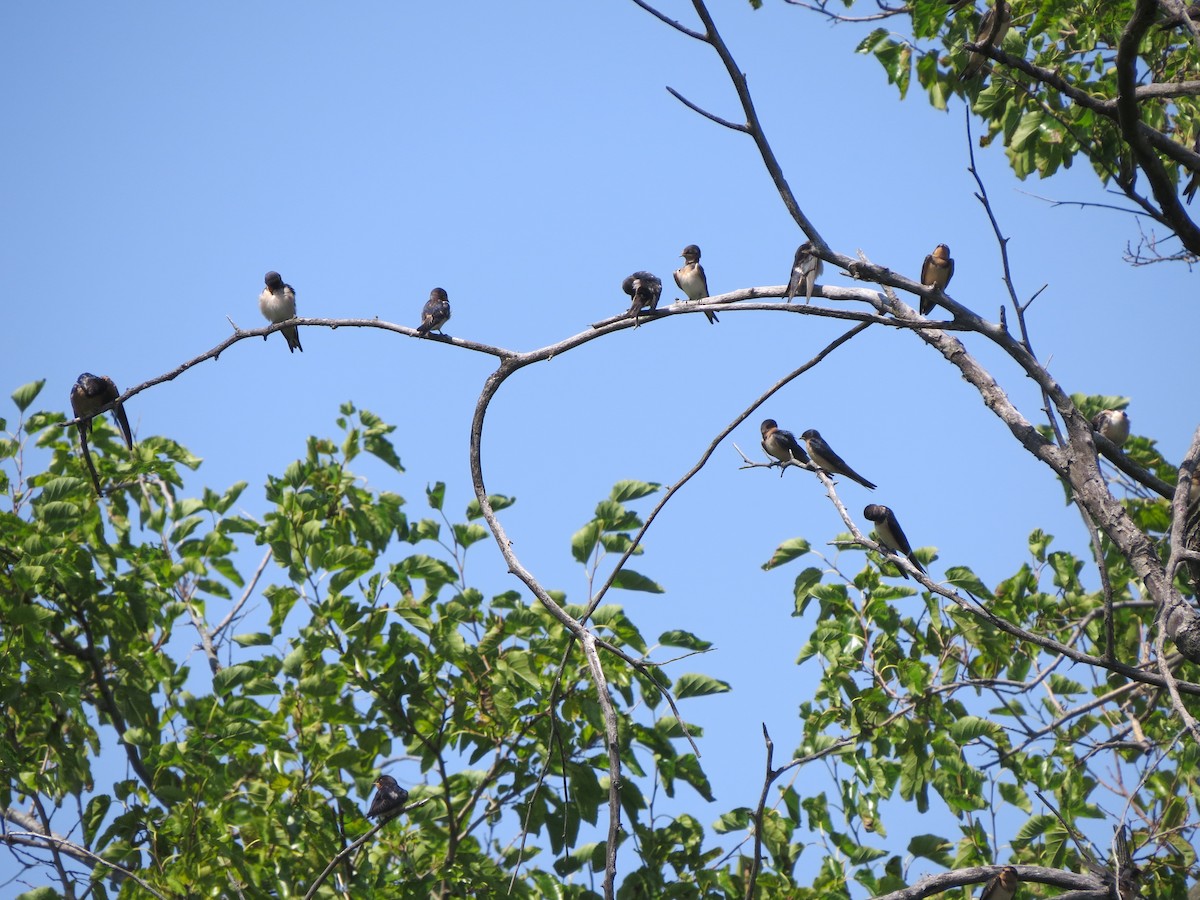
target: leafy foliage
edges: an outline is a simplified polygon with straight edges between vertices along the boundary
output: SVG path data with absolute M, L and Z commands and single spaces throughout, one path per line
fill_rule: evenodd
M 335 870 L 316 896 L 478 895 L 514 891 L 518 895 L 593 896 L 575 880 L 604 865 L 604 841 L 591 839 L 606 803 L 609 776 L 601 711 L 579 648 L 559 620 L 513 591 L 487 597 L 465 580 L 470 546 L 487 535 L 475 524 L 447 519 L 443 483 L 425 489 L 430 518 L 412 519 L 401 495 L 365 488 L 348 464 L 363 453 L 402 473 L 387 423 L 346 403 L 338 416 L 340 440 L 309 438 L 304 457 L 265 484 L 271 510 L 260 521 L 232 511 L 246 484 L 192 498 L 177 497 L 178 467 L 196 461 L 166 438 L 145 438 L 130 462 L 115 430 L 96 423 L 103 477 L 124 477 L 133 464 L 150 472 L 99 502 L 55 414 L 30 414 L 4 449 L 10 464 L 31 438 L 50 453 L 50 467 L 11 493 L 13 512 L 3 513 L 0 584 L 6 730 L 0 804 L 12 811 L 25 799 L 41 812 L 12 819 L 31 836 L 52 808 L 74 808 L 78 845 L 108 863 L 92 870 L 96 896 L 141 896 L 144 886 L 166 897 L 302 893 L 337 854 L 369 830 L 362 807 L 381 766 L 410 780 L 410 808 Z M 665 678 L 621 664 L 606 670 L 620 717 L 623 811 L 636 860 L 622 882 L 624 896 L 704 897 L 745 894 L 751 857 L 719 846 L 720 837 L 760 837 L 766 860 L 755 887 L 761 897 L 842 897 L 900 889 L 916 857 L 957 869 L 996 864 L 1001 842 L 1011 845 L 1011 862 L 1079 870 L 1087 865 L 1072 834 L 1124 804 L 1140 811 L 1134 840 L 1158 897 L 1180 896 L 1195 860 L 1196 754 L 1155 688 L 1093 664 L 1066 670 L 1054 647 L 1071 646 L 1095 659 L 1107 658 L 1103 596 L 1081 587 L 1081 561 L 1035 531 L 1026 563 L 992 590 L 964 566 L 950 569 L 950 579 L 972 602 L 893 586 L 891 562 L 870 552 L 861 571 L 846 580 L 810 565 L 796 578 L 797 615 L 816 602 L 817 625 L 797 659 L 821 664 L 813 694 L 799 709 L 804 735 L 787 767 L 823 765 L 829 777 L 783 783 L 761 813 L 743 806 L 718 814 L 711 833 L 694 814 L 655 814 L 651 783 L 674 797 L 680 784 L 712 803 L 710 783 L 685 738 L 703 740 L 702 728 L 681 724 L 664 704 L 730 690 L 702 672 Z M 627 505 L 654 493 L 658 485 L 623 481 L 570 542 L 572 554 L 593 576 L 605 553 L 628 551 L 643 519 Z M 1121 556 L 1105 558 L 1114 587 L 1113 658 L 1138 659 L 1154 616 Z M 904 858 L 882 844 L 913 806 L 921 813 L 937 806 L 959 821 L 958 833 L 914 836 Z M 649 644 L 620 607 L 602 604 L 592 615 L 594 628 L 616 646 L 645 655 Z M 1163 500 L 1131 495 L 1128 502 L 1149 530 L 1163 523 Z M 811 545 L 799 537 L 782 543 L 766 567 L 799 564 Z M 265 547 L 271 579 L 241 574 L 255 546 Z M 797 862 L 814 841 L 822 858 L 814 877 L 801 880 Z M 1173 475 L 1147 438 L 1132 443 L 1163 478 Z M 673 631 L 660 644 L 704 650 L 706 641 Z M 1004 836 L 1000 807 L 1021 812 L 1023 825 Z M 197 634 L 207 666 L 189 664 Z M 1082 409 L 1120 399 L 1077 397 Z M 1142 834 L 1160 836 L 1148 860 Z
M 0 804 L 12 809 L 21 797 L 36 797 L 51 807 L 72 801 L 82 825 L 82 847 L 130 871 L 168 897 L 268 890 L 281 895 L 311 883 L 335 854 L 369 829 L 361 811 L 377 769 L 400 756 L 415 762 L 410 813 L 388 826 L 334 881 L 358 895 L 403 884 L 412 895 L 502 893 L 519 867 L 518 894 L 535 894 L 575 869 L 580 838 L 605 804 L 606 756 L 595 751 L 604 731 L 581 656 L 558 621 L 513 591 L 488 598 L 465 580 L 469 548 L 488 534 L 478 524 L 446 518 L 442 483 L 426 490 L 431 518 L 411 519 L 403 496 L 365 488 L 349 464 L 363 453 L 402 473 L 389 425 L 347 403 L 339 413 L 340 439 L 309 438 L 304 456 L 265 484 L 270 510 L 260 521 L 232 511 L 246 484 L 196 499 L 176 496 L 177 464 L 196 465 L 184 449 L 165 438 L 144 438 L 129 461 L 114 430 L 97 421 L 95 446 L 105 482 L 126 477 L 134 464 L 152 473 L 97 501 L 67 432 L 48 414 L 34 414 L 7 448 L 10 461 L 30 437 L 52 454 L 49 471 L 33 476 L 3 520 L 1 621 L 7 730 Z M 712 796 L 694 755 L 677 750 L 682 733 L 673 715 L 659 716 L 663 685 L 623 669 L 612 674 L 614 696 L 630 716 L 625 762 L 636 770 L 644 753 L 672 793 L 679 781 Z M 624 483 L 600 507 L 596 530 L 607 539 L 638 522 L 622 505 L 655 489 Z M 614 643 L 642 653 L 647 643 L 619 607 L 601 606 L 592 617 Z M 255 545 L 266 548 L 272 583 L 242 574 Z M 680 696 L 702 696 L 727 688 L 698 674 L 676 685 Z M 627 815 L 637 824 L 648 804 L 632 781 L 623 793 Z M 127 771 L 111 785 L 97 783 L 122 753 Z M 647 579 L 626 572 L 627 588 L 662 590 Z M 208 666 L 188 664 L 198 633 Z M 529 863 L 548 850 L 555 875 Z M 98 892 L 112 873 L 97 867 Z M 263 597 L 267 608 L 253 611 L 249 597 Z M 703 643 L 681 632 L 674 643 Z M 523 826 L 529 844 L 512 843 Z M 32 386 L 15 395 L 33 400 Z M 142 890 L 126 879 L 124 893 Z

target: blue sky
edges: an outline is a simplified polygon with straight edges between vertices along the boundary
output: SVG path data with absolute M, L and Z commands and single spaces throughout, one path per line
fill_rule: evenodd
M 667 84 L 721 116 L 742 118 L 716 54 L 626 3 L 528 3 L 3 4 L 0 8 L 0 71 L 7 131 L 0 177 L 0 284 L 6 309 L 2 391 L 46 377 L 38 407 L 66 408 L 69 388 L 82 370 L 111 375 L 122 389 L 163 373 L 226 338 L 230 324 L 262 326 L 255 299 L 270 268 L 295 287 L 300 315 L 381 318 L 414 326 L 431 286 L 447 288 L 454 312 L 447 333 L 521 350 L 553 343 L 627 307 L 619 282 L 637 268 L 669 278 L 684 244 L 700 244 L 712 292 L 783 283 L 801 233 L 787 216 L 750 140 L 698 117 L 666 93 Z M 620 478 L 674 483 L 718 432 L 768 386 L 845 329 L 834 321 L 731 310 L 712 328 L 694 314 L 623 332 L 515 375 L 490 409 L 484 445 L 489 490 L 519 498 L 502 518 L 522 560 L 546 585 L 584 599 L 584 574 L 570 559 L 569 538 Z M 945 240 L 958 263 L 950 294 L 991 319 L 1005 300 L 997 247 L 969 177 L 961 102 L 937 113 L 917 94 L 900 103 L 874 59 L 852 53 L 866 31 L 837 27 L 776 1 L 753 13 L 746 2 L 713 4 L 719 27 L 748 78 L 762 120 L 799 202 L 833 247 L 917 277 L 923 255 Z M 1028 457 L 953 370 L 912 335 L 873 328 L 767 403 L 732 438 L 758 456 L 758 420 L 770 415 L 797 432 L 815 426 L 879 491 L 840 487 L 852 512 L 873 501 L 894 507 L 914 545 L 939 547 L 933 574 L 967 564 L 993 584 L 1027 559 L 1026 536 L 1036 527 L 1058 535 L 1057 548 L 1085 549 L 1083 528 L 1048 471 Z M 701 750 L 719 801 L 701 820 L 757 799 L 764 721 L 782 750 L 798 739 L 795 710 L 816 673 L 793 662 L 813 623 L 791 617 L 793 568 L 761 572 L 777 543 L 801 535 L 820 547 L 843 528 L 816 479 L 739 468 L 737 452 L 725 445 L 660 518 L 634 567 L 664 584 L 667 594 L 617 596 L 647 636 L 680 627 L 716 641 L 718 651 L 686 665 L 732 682 L 735 693 L 684 707 L 708 733 Z M 367 469 L 373 485 L 402 493 L 422 516 L 425 484 L 446 480 L 451 511 L 471 500 L 467 452 L 470 414 L 493 359 L 368 329 L 303 329 L 304 354 L 288 354 L 281 336 L 245 342 L 128 404 L 136 433 L 169 435 L 206 460 L 188 488 L 251 482 L 241 508 L 261 515 L 263 479 L 302 453 L 307 434 L 332 434 L 338 404 L 348 399 L 394 423 L 405 476 Z M 1183 266 L 1128 267 L 1120 257 L 1138 226 L 1127 214 L 1051 206 L 1035 196 L 1111 203 L 1083 163 L 1047 182 L 1016 182 L 996 145 L 976 155 L 1006 234 L 1018 290 L 1024 298 L 1048 284 L 1029 315 L 1035 349 L 1068 391 L 1130 396 L 1133 427 L 1178 460 L 1200 416 L 1190 329 L 1196 282 Z M 1029 418 L 1040 421 L 1034 385 L 988 346 L 968 340 Z M 490 593 L 517 587 L 491 544 L 473 548 L 467 577 Z M 671 2 L 661 8 L 692 25 L 690 4 Z M 845 552 L 840 566 L 856 572 L 863 556 Z M 850 283 L 827 267 L 823 283 Z

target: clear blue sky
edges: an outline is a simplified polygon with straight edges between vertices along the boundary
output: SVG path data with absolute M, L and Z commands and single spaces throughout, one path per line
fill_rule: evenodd
M 447 288 L 454 310 L 448 333 L 522 350 L 554 342 L 628 306 L 620 279 L 643 267 L 669 280 L 684 244 L 700 244 L 712 292 L 784 282 L 800 232 L 787 216 L 750 140 L 699 118 L 665 92 L 668 84 L 720 116 L 741 117 L 718 57 L 627 3 L 516 3 L 3 4 L 0 8 L 0 70 L 6 126 L 0 181 L 0 282 L 5 312 L 0 389 L 47 378 L 38 406 L 66 409 L 69 388 L 82 370 L 111 375 L 122 389 L 163 373 L 228 336 L 227 315 L 244 328 L 263 325 L 255 300 L 269 268 L 296 287 L 300 315 L 379 318 L 414 325 L 431 286 Z M 617 479 L 675 482 L 720 429 L 777 378 L 813 355 L 845 326 L 816 318 L 729 311 L 714 328 L 692 315 L 617 334 L 514 376 L 491 409 L 484 441 L 489 490 L 519 498 L 503 518 L 523 562 L 548 585 L 582 602 L 586 587 L 568 542 Z M 961 102 L 937 113 L 918 95 L 901 104 L 874 59 L 852 53 L 864 34 L 772 1 L 756 13 L 744 1 L 712 4 L 799 202 L 832 245 L 915 277 L 926 252 L 946 240 L 958 264 L 951 295 L 992 319 L 1005 298 L 997 248 L 969 177 Z M 880 489 L 869 500 L 893 506 L 914 544 L 939 547 L 934 573 L 968 564 L 992 584 L 1025 562 L 1027 533 L 1039 527 L 1059 536 L 1057 546 L 1085 550 L 1083 528 L 1048 471 L 1032 461 L 950 367 L 911 335 L 875 328 L 786 389 L 733 436 L 742 449 L 759 456 L 757 422 L 767 415 L 798 432 L 813 426 Z M 777 543 L 801 534 L 819 547 L 843 528 L 816 479 L 739 468 L 738 454 L 726 445 L 662 516 L 634 567 L 665 584 L 667 595 L 616 595 L 648 637 L 679 627 L 716 641 L 718 651 L 672 671 L 701 670 L 732 683 L 733 695 L 689 702 L 684 711 L 707 729 L 702 756 L 719 801 L 710 809 L 685 797 L 702 821 L 757 798 L 764 721 L 785 754 L 799 737 L 796 704 L 809 693 L 816 668 L 793 665 L 813 622 L 791 618 L 794 568 L 761 572 Z M 250 481 L 242 509 L 261 515 L 263 479 L 301 454 L 307 434 L 331 434 L 338 404 L 349 399 L 394 423 L 405 476 L 367 469 L 374 485 L 404 494 L 421 517 L 425 484 L 444 479 L 452 511 L 471 500 L 467 455 L 470 413 L 493 359 L 371 330 L 303 330 L 304 354 L 288 354 L 281 336 L 247 342 L 129 403 L 136 433 L 169 435 L 206 460 L 189 489 Z M 1068 391 L 1130 395 L 1134 431 L 1155 437 L 1168 458 L 1180 457 L 1200 416 L 1192 335 L 1196 281 L 1182 266 L 1129 267 L 1120 258 L 1138 225 L 1122 213 L 1053 207 L 1029 195 L 1111 203 L 1084 164 L 1047 182 L 1017 183 L 997 145 L 976 155 L 1007 235 L 1018 289 L 1024 297 L 1049 284 L 1030 312 L 1035 349 Z M 989 348 L 969 341 L 1030 419 L 1040 418 L 1033 384 Z M 489 593 L 517 587 L 491 544 L 473 549 L 467 576 Z M 869 495 L 848 482 L 840 494 L 856 514 Z M 662 8 L 692 25 L 691 5 L 675 0 Z M 863 555 L 845 552 L 839 565 L 856 572 Z M 850 283 L 828 269 L 823 282 Z

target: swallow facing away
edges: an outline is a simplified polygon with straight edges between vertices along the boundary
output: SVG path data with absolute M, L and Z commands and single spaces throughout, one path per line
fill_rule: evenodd
M 373 783 L 377 790 L 367 814 L 368 818 L 383 817 L 390 818 L 401 812 L 409 796 L 409 792 L 400 786 L 391 775 L 382 775 Z
M 913 552 L 911 546 L 892 510 L 886 506 L 873 504 L 865 507 L 862 515 L 875 524 L 875 530 L 881 544 L 891 550 L 907 558 L 918 571 L 928 574 Z M 907 580 L 909 577 L 902 567 L 898 567 L 901 575 Z
M 279 323 L 296 317 L 295 292 L 291 286 L 283 282 L 278 272 L 268 271 L 264 279 L 266 286 L 259 296 L 259 308 L 264 317 L 273 323 Z M 299 337 L 298 330 L 294 325 L 281 329 L 290 352 L 297 350 L 303 351 Z M 263 335 L 265 340 L 269 335 Z
M 79 376 L 70 393 L 71 406 L 76 419 L 87 418 L 77 423 L 82 453 L 98 495 L 102 493 L 98 476 L 91 458 L 88 443 L 88 437 L 92 428 L 92 417 L 107 405 L 116 401 L 121 394 L 112 379 L 107 376 L 98 376 L 85 372 Z M 122 403 L 117 403 L 112 410 L 128 448 L 132 450 L 133 445 L 130 426 Z
M 781 466 L 781 477 L 793 460 L 807 468 L 810 462 L 808 455 L 797 441 L 793 433 L 779 428 L 775 419 L 766 419 L 761 423 L 762 445 L 765 452 L 770 456 L 778 460 Z
M 1019 881 L 1015 867 L 1005 866 L 991 879 L 987 883 L 978 900 L 1012 900 Z
M 680 255 L 685 261 L 685 265 L 674 271 L 674 278 L 677 285 L 691 301 L 699 301 L 709 296 L 705 273 L 699 262 L 701 255 L 700 248 L 696 245 L 690 244 L 683 249 Z M 714 313 L 705 310 L 706 317 L 711 324 L 719 321 Z
M 438 287 L 431 290 L 430 297 L 424 305 L 422 311 L 422 321 L 416 330 L 421 337 L 427 336 L 429 332 L 435 330 L 442 335 L 442 327 L 451 317 L 451 311 L 447 292 L 442 288 Z
M 789 304 L 803 286 L 806 298 L 806 303 L 810 303 L 816 281 L 823 271 L 823 262 L 816 254 L 815 248 L 811 241 L 806 241 L 796 251 L 786 295 L 786 300 Z
M 820 468 L 830 475 L 841 474 L 873 491 L 877 486 L 866 479 L 853 470 L 825 441 L 816 429 L 808 429 L 801 436 L 805 442 L 813 462 Z
M 646 271 L 638 271 L 626 277 L 622 283 L 622 290 L 633 299 L 628 313 L 636 318 L 640 311 L 648 307 L 650 311 L 655 311 L 662 292 L 662 282 L 658 277 Z
M 950 255 L 950 250 L 947 244 L 939 244 L 932 253 L 926 256 L 923 263 L 921 273 L 921 284 L 936 288 L 939 292 L 943 292 L 954 274 L 954 262 Z M 937 301 L 927 297 L 922 297 L 920 303 L 920 314 L 927 317 L 934 309 Z
M 1011 25 L 1011 10 L 1006 0 L 996 0 L 996 5 L 988 9 L 982 16 L 977 34 L 973 43 L 978 47 L 1000 47 Z M 961 82 L 975 77 L 989 60 L 983 53 L 974 50 L 969 52 L 968 62 L 959 78 Z
M 1123 446 L 1129 435 L 1130 424 L 1128 416 L 1123 410 L 1107 409 L 1097 414 L 1092 420 L 1092 428 L 1119 448 Z

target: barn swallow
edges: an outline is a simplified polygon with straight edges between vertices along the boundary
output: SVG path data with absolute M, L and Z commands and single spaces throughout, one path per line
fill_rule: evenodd
M 807 446 L 808 451 L 814 463 L 828 474 L 841 474 L 873 491 L 877 486 L 864 478 L 847 465 L 843 459 L 837 454 L 832 449 L 815 429 L 808 429 L 801 436 Z
M 431 290 L 430 297 L 424 305 L 422 311 L 422 321 L 416 330 L 421 337 L 428 335 L 430 331 L 435 330 L 442 334 L 442 327 L 451 317 L 451 311 L 447 292 L 442 288 L 438 287 Z
M 762 445 L 765 452 L 781 462 L 781 478 L 789 464 L 793 460 L 807 467 L 810 461 L 808 455 L 797 441 L 793 433 L 779 428 L 776 421 L 772 419 L 766 419 L 761 423 Z
M 295 292 L 291 286 L 283 282 L 281 277 L 277 272 L 271 271 L 264 276 L 265 286 L 259 297 L 259 309 L 266 319 L 273 323 L 283 322 L 296 317 Z M 297 329 L 294 325 L 281 329 L 290 352 L 297 350 L 303 351 Z M 265 341 L 268 335 L 264 335 Z
M 391 818 L 401 812 L 409 796 L 409 792 L 400 786 L 391 775 L 382 775 L 373 784 L 378 789 L 367 814 L 368 818 L 381 817 Z
M 89 417 L 86 421 L 77 423 L 81 438 L 85 440 L 90 435 L 92 424 L 90 417 L 119 397 L 120 392 L 111 378 L 107 376 L 98 376 L 85 372 L 80 375 L 70 393 L 71 406 L 76 418 Z M 122 403 L 118 403 L 111 408 L 128 448 L 132 450 L 133 445 L 129 423 Z
M 932 253 L 926 256 L 923 263 L 921 273 L 921 284 L 936 288 L 938 292 L 943 292 L 954 274 L 954 262 L 950 255 L 950 250 L 947 244 L 939 244 Z M 927 317 L 934 309 L 937 303 L 932 298 L 922 297 L 920 303 L 920 314 Z
M 699 301 L 709 296 L 705 273 L 699 262 L 701 255 L 700 247 L 690 243 L 680 254 L 685 261 L 685 265 L 674 271 L 675 282 L 691 301 Z M 713 312 L 705 311 L 706 316 L 711 324 L 719 321 L 717 317 Z
M 1128 416 L 1123 410 L 1107 409 L 1097 414 L 1092 420 L 1092 428 L 1118 447 L 1122 447 L 1129 435 L 1130 424 Z
M 1196 467 L 1193 471 L 1190 477 L 1185 496 L 1184 505 L 1186 510 L 1190 510 L 1193 505 L 1200 503 L 1200 467 Z
M 996 0 L 996 5 L 986 10 L 980 21 L 979 28 L 973 43 L 978 47 L 998 47 L 1002 45 L 1003 40 L 1011 25 L 1011 10 L 1006 0 Z M 989 60 L 983 53 L 974 50 L 969 52 L 968 62 L 959 78 L 961 82 L 975 77 Z
M 109 376 L 97 376 L 85 372 L 80 375 L 70 393 L 70 402 L 76 419 L 83 419 L 77 423 L 82 454 L 98 495 L 102 494 L 99 478 L 93 463 L 88 445 L 88 437 L 92 428 L 92 417 L 97 414 L 107 405 L 115 402 L 121 394 Z M 122 404 L 118 403 L 111 408 L 128 447 L 131 451 L 133 445 L 129 423 Z
M 662 282 L 658 277 L 646 271 L 638 271 L 625 278 L 622 283 L 622 290 L 633 299 L 628 313 L 636 318 L 641 310 L 648 307 L 651 311 L 655 311 L 662 292 Z
M 786 299 L 789 304 L 803 286 L 806 297 L 806 303 L 810 302 L 817 277 L 823 273 L 823 262 L 816 254 L 814 246 L 811 241 L 806 241 L 796 251 L 786 295 Z
M 1183 192 L 1186 202 L 1190 205 L 1200 186 L 1200 170 L 1193 173 Z M 1200 131 L 1198 131 L 1192 147 L 1194 153 L 1200 153 Z M 1200 6 L 1199 3 L 1194 5 Z
M 907 558 L 913 566 L 923 573 L 928 574 L 913 552 L 911 546 L 892 510 L 886 506 L 874 504 L 864 507 L 863 516 L 875 524 L 875 530 L 881 544 L 891 550 Z M 901 566 L 898 571 L 906 579 L 910 578 Z
M 1012 900 L 1018 884 L 1018 876 L 1015 868 L 1011 866 L 1004 866 L 995 876 L 989 880 L 980 896 L 979 900 Z

